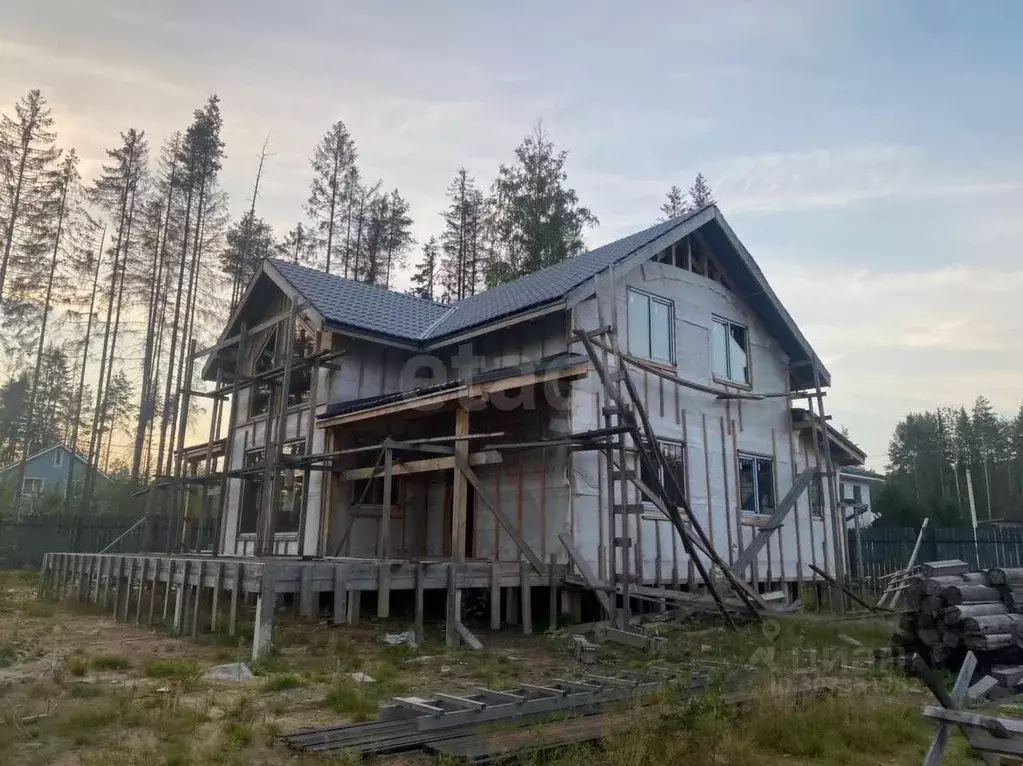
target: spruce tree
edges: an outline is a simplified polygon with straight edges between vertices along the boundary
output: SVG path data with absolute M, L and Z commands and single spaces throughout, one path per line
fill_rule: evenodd
M 687 199 L 687 193 L 681 189 L 676 185 L 672 185 L 666 196 L 666 198 L 660 209 L 662 216 L 661 220 L 666 221 L 681 217 L 690 211 Z
M 46 224 L 41 219 L 48 215 L 47 202 L 52 199 L 54 186 L 57 181 L 56 165 L 61 152 L 55 147 L 56 135 L 52 130 L 53 120 L 45 99 L 39 90 L 33 89 L 16 104 L 14 118 L 4 114 L 0 119 L 0 206 L 0 305 L 3 306 L 9 272 L 33 266 L 32 260 L 37 254 L 23 252 L 18 243 L 30 240 L 33 229 Z
M 694 210 L 698 210 L 706 206 L 717 204 L 712 191 L 706 179 L 702 173 L 698 173 L 688 193 L 690 200 L 690 209 Z
M 315 226 L 324 255 L 324 270 L 329 273 L 339 265 L 346 274 L 350 266 L 348 262 L 349 253 L 340 248 L 345 232 L 342 225 L 346 222 L 345 212 L 350 210 L 355 198 L 351 172 L 354 167 L 357 154 L 355 144 L 343 122 L 339 120 L 328 130 L 314 150 L 310 163 L 314 173 L 306 206 L 307 213 L 315 222 Z M 340 249 L 342 264 L 336 263 Z
M 441 237 L 441 246 L 444 254 L 440 267 L 440 280 L 445 300 L 460 300 L 476 293 L 480 285 L 483 271 L 482 257 L 484 246 L 485 205 L 482 193 L 476 188 L 474 180 L 463 166 L 457 172 L 448 189 L 449 206 L 442 215 L 445 227 Z
M 598 221 L 588 208 L 580 206 L 575 190 L 567 186 L 566 164 L 568 155 L 567 151 L 557 151 L 539 123 L 531 134 L 515 149 L 516 163 L 500 166 L 492 194 L 497 202 L 495 222 L 501 247 L 488 267 L 487 281 L 489 286 L 506 282 L 565 260 L 584 250 L 583 233 L 586 227 L 596 225 Z
M 411 285 L 410 294 L 423 298 L 433 300 L 435 296 L 435 285 L 437 273 L 438 245 L 435 237 L 431 237 L 423 246 L 422 256 L 411 278 Z

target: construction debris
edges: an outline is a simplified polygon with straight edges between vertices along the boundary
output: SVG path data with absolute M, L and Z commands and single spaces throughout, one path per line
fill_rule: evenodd
M 203 676 L 204 680 L 208 680 L 224 682 L 242 683 L 254 680 L 255 676 L 249 667 L 244 663 L 231 663 L 213 667 L 206 671 Z

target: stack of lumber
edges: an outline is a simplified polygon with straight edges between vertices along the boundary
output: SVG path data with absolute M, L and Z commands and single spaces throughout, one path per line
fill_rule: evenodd
M 919 574 L 908 580 L 905 592 L 907 609 L 892 637 L 892 647 L 898 653 L 919 654 L 936 667 L 958 667 L 967 651 L 973 651 L 986 663 L 1019 661 L 1023 653 L 1023 569 L 991 569 L 984 572 L 970 572 L 968 563 L 957 560 L 922 563 Z

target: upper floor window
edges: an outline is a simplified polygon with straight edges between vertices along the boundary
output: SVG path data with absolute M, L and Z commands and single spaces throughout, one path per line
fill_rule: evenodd
M 628 346 L 630 354 L 659 362 L 670 364 L 674 362 L 674 335 L 673 306 L 671 301 L 629 288 L 627 292 L 628 298 L 627 320 L 628 324 Z
M 862 504 L 863 500 L 862 495 L 862 486 L 857 484 L 852 487 L 853 498 L 853 502 L 858 505 Z
M 715 317 L 712 322 L 711 344 L 712 371 L 715 378 L 751 385 L 748 346 L 748 331 L 745 326 Z
M 53 468 L 62 468 L 64 460 L 64 454 L 62 449 L 58 448 L 59 449 L 54 450 L 53 457 Z

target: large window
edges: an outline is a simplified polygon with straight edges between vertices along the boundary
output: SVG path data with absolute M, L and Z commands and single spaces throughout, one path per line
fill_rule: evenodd
M 252 471 L 243 475 L 242 484 L 242 493 L 238 532 L 242 534 L 254 534 L 257 530 L 258 520 L 262 498 L 263 475 L 261 471 Z M 257 449 L 246 452 L 243 465 L 246 469 L 263 464 L 265 460 L 265 449 Z
M 673 305 L 671 301 L 628 288 L 628 347 L 631 354 L 651 360 L 669 364 L 674 362 L 674 336 Z
M 658 440 L 658 444 L 667 464 L 668 473 L 675 478 L 674 483 L 667 475 L 663 466 L 656 466 L 656 476 L 657 482 L 654 481 L 655 477 L 647 466 L 641 462 L 641 480 L 647 486 L 652 487 L 657 483 L 664 487 L 670 504 L 678 507 L 684 504 L 686 482 L 685 478 L 684 445 L 679 442 Z
M 748 332 L 745 326 L 715 317 L 712 322 L 711 346 L 712 369 L 714 377 L 747 385 L 751 384 L 748 347 Z
M 775 489 L 773 461 L 769 458 L 744 454 L 740 454 L 738 459 L 739 469 L 739 490 L 740 508 L 743 513 L 759 515 L 773 515 L 775 508 Z

